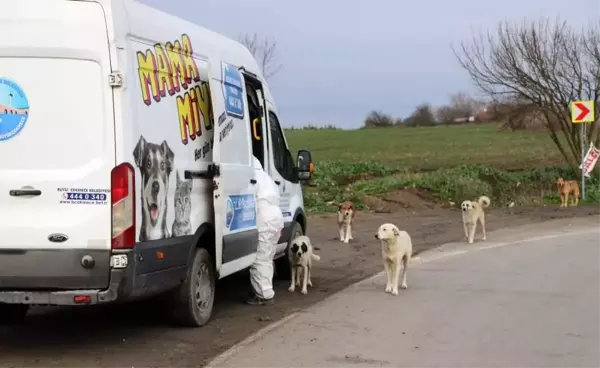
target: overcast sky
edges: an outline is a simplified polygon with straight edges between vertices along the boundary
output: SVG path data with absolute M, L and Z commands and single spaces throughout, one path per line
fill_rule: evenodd
M 276 39 L 278 58 L 284 68 L 269 81 L 284 126 L 321 125 L 333 124 L 345 128 L 358 128 L 370 110 L 376 109 L 401 117 L 407 117 L 422 101 L 437 105 L 446 103 L 450 95 L 460 90 L 472 93 L 473 89 L 467 76 L 458 66 L 450 46 L 470 37 L 471 31 L 493 27 L 498 21 L 532 19 L 557 16 L 575 25 L 586 24 L 591 20 L 600 18 L 600 0 L 504 0 L 500 1 L 470 0 L 431 0 L 413 1 L 391 0 L 311 0 L 297 1 L 275 0 L 140 0 L 145 3 L 187 19 L 233 38 L 245 33 L 255 32 Z

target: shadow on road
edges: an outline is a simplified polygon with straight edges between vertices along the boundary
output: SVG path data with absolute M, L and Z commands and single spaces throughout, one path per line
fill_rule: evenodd
M 158 298 L 115 305 L 71 307 L 33 307 L 22 325 L 0 327 L 0 351 L 7 349 L 13 353 L 17 351 L 36 350 L 42 346 L 49 350 L 74 347 L 80 348 L 98 346 L 117 343 L 116 339 L 121 339 L 123 343 L 128 339 L 134 339 L 139 336 L 157 335 L 173 328 L 168 307 Z M 215 303 L 219 307 L 214 311 L 217 318 L 220 311 L 226 312 L 230 308 L 234 308 L 243 302 L 247 290 L 249 277 L 248 271 L 238 273 L 218 282 L 217 287 L 218 292 Z

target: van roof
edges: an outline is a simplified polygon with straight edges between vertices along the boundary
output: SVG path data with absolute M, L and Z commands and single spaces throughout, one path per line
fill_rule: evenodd
M 202 49 L 193 50 L 201 55 L 217 57 L 221 60 L 229 63 L 238 67 L 243 66 L 249 72 L 259 76 L 266 88 L 267 83 L 260 68 L 255 58 L 245 45 L 237 41 L 197 24 L 178 17 L 172 14 L 157 9 L 135 0 L 91 0 L 99 3 L 106 9 L 118 9 L 120 4 L 125 3 L 127 9 L 128 27 L 130 32 L 134 34 L 143 34 L 143 32 L 139 32 L 140 28 L 151 27 L 155 29 L 161 25 L 166 28 L 173 29 L 172 25 L 178 24 L 177 28 L 184 29 L 198 44 L 201 39 Z M 273 102 L 267 88 L 267 99 Z M 156 22 L 157 19 L 161 19 L 160 23 Z

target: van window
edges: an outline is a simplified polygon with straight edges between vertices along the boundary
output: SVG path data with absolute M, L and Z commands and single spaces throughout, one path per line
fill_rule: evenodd
M 291 182 L 296 183 L 298 182 L 296 173 L 296 169 L 294 161 L 292 158 L 291 154 L 286 145 L 282 130 L 277 117 L 274 112 L 269 111 L 269 121 L 274 163 L 275 168 L 284 179 Z

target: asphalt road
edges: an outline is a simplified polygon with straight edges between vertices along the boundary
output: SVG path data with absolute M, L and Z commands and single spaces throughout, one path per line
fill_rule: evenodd
M 421 254 L 421 261 L 411 264 L 408 276 L 408 290 L 402 290 L 397 297 L 384 293 L 385 276 L 380 275 L 357 284 L 315 306 L 261 332 L 216 358 L 209 366 L 300 367 L 330 366 L 485 367 L 600 367 L 600 230 L 597 216 L 580 221 L 558 221 L 488 234 L 488 241 L 472 245 L 452 244 Z

